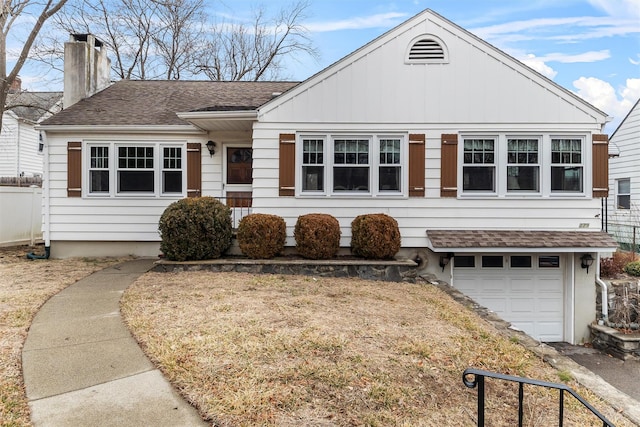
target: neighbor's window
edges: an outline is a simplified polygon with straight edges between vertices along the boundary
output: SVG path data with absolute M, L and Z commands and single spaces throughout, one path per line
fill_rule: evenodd
M 379 178 L 379 191 L 400 191 L 401 187 L 401 143 L 400 139 L 380 139 L 380 155 Z
M 324 191 L 324 139 L 303 139 L 302 180 L 302 191 L 307 191 L 311 192 L 316 191 Z
M 369 163 L 370 141 L 367 139 L 335 139 L 333 142 L 334 153 L 333 178 L 333 190 L 336 192 L 346 191 L 353 192 L 369 192 L 370 188 L 369 175 Z
M 463 191 L 468 192 L 496 192 L 495 153 L 496 140 L 492 139 L 465 139 L 463 150 Z
M 616 187 L 617 187 L 616 197 L 617 205 L 617 209 L 624 209 L 628 210 L 631 208 L 630 195 L 631 191 L 630 178 L 625 178 L 623 179 L 618 179 Z
M 551 144 L 551 192 L 583 192 L 583 170 L 582 139 L 577 139 L 563 138 L 561 139 L 552 139 Z
M 109 173 L 109 146 L 91 146 L 90 149 L 89 176 L 89 193 L 98 193 L 109 194 L 109 182 L 110 178 Z
M 540 183 L 539 174 L 540 169 L 539 162 L 539 144 L 537 139 L 508 139 L 507 144 L 507 191 L 514 192 L 526 191 L 531 192 L 538 192 Z

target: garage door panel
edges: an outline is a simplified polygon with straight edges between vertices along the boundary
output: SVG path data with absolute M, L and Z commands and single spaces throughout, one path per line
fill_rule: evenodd
M 542 341 L 562 341 L 564 337 L 564 294 L 563 273 L 561 269 L 539 269 L 535 268 L 511 269 L 507 268 L 498 271 L 479 268 L 473 269 L 466 268 L 460 269 L 454 269 L 454 275 L 453 286 L 480 304 L 495 312 L 499 316 L 505 320 L 511 322 L 514 327 L 521 330 L 535 338 Z

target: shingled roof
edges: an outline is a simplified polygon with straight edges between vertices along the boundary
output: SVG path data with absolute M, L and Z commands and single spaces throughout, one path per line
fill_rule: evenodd
M 42 125 L 123 126 L 150 126 L 185 125 L 189 123 L 176 116 L 177 112 L 210 111 L 235 111 L 255 109 L 273 98 L 274 94 L 282 93 L 296 85 L 296 82 L 228 82 L 206 81 L 138 81 L 124 80 L 115 83 L 102 91 L 71 106 L 43 122 Z
M 7 110 L 14 112 L 19 118 L 28 120 L 35 123 L 48 113 L 54 114 L 56 111 L 56 105 L 62 101 L 63 92 L 33 92 L 23 91 L 16 93 L 8 93 L 6 103 Z
M 594 248 L 607 248 L 613 250 L 619 246 L 609 234 L 598 231 L 531 231 L 509 230 L 427 230 L 427 236 L 433 249 L 449 250 L 455 248 L 483 249 L 494 248 L 548 248 L 552 249 L 569 248 L 581 248 L 585 249 Z

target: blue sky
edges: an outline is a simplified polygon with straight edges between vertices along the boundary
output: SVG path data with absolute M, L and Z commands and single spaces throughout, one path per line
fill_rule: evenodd
M 303 55 L 290 63 L 290 71 L 284 76 L 294 80 L 303 80 L 324 68 L 423 10 L 429 8 L 528 65 L 552 80 L 582 97 L 614 118 L 606 130 L 610 134 L 640 97 L 640 0 L 336 0 L 308 0 L 310 4 L 303 22 L 321 56 L 317 61 Z M 251 9 L 260 3 L 250 0 L 223 0 L 224 7 L 212 2 L 212 13 L 218 13 L 225 21 L 252 21 Z M 268 15 L 276 13 L 279 8 L 290 5 L 292 0 L 271 0 L 263 2 Z M 21 75 L 24 87 L 33 90 L 39 89 L 26 68 Z

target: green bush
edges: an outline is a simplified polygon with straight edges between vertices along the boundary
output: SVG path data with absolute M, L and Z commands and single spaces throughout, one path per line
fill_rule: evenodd
M 401 247 L 401 237 L 397 221 L 393 218 L 385 214 L 365 214 L 355 218 L 351 224 L 352 233 L 351 250 L 354 255 L 360 256 L 369 259 L 392 259 Z
M 283 251 L 286 238 L 286 224 L 283 218 L 275 215 L 265 214 L 251 214 L 242 218 L 238 225 L 237 238 L 240 249 L 242 253 L 250 258 L 259 259 L 267 259 L 279 254 Z
M 313 213 L 299 216 L 295 226 L 294 233 L 297 252 L 302 256 L 309 259 L 328 259 L 336 256 L 339 248 L 341 232 L 339 223 L 336 218 L 328 214 Z
M 168 259 L 178 261 L 211 259 L 218 258 L 231 246 L 232 231 L 231 216 L 231 210 L 221 202 L 211 197 L 201 197 L 197 198 L 186 198 L 173 203 L 167 207 L 160 218 L 159 229 L 161 236 L 161 250 Z
M 637 277 L 640 276 L 640 261 L 634 261 L 625 265 L 624 270 L 629 275 Z

